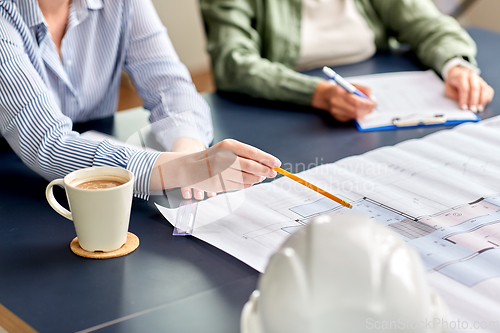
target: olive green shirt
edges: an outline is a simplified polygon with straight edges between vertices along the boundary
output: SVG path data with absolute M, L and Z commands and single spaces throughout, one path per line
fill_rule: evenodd
M 219 90 L 243 93 L 254 97 L 310 105 L 316 86 L 322 79 L 295 72 L 293 68 L 300 54 L 300 49 L 302 4 L 302 0 L 201 0 L 201 9 L 207 30 L 208 40 L 207 48 L 212 60 L 215 83 Z M 377 49 L 388 48 L 388 37 L 394 37 L 401 43 L 409 44 L 423 64 L 439 72 L 447 61 L 458 56 L 466 57 L 475 66 L 476 47 L 473 40 L 460 26 L 456 20 L 440 13 L 431 0 L 355 0 L 357 8 L 374 32 Z

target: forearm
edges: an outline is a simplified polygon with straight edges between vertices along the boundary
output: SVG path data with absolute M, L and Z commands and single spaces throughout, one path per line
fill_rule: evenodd
M 205 150 L 207 147 L 201 142 L 195 139 L 188 137 L 182 137 L 180 138 L 179 138 L 173 143 L 172 148 L 172 152 L 197 152 Z
M 78 133 L 71 131 L 72 124 L 70 120 L 59 112 L 51 102 L 45 93 L 34 97 L 21 111 L 2 101 L 3 112 L 0 124 L 2 134 L 16 153 L 28 167 L 48 180 L 62 177 L 71 172 L 78 169 L 95 166 L 113 166 L 125 168 L 133 172 L 135 176 L 134 191 L 135 196 L 145 199 L 149 196 L 149 178 L 154 163 L 158 154 L 136 150 L 117 145 L 108 140 L 97 142 L 82 139 Z
M 189 137 L 200 141 L 207 146 L 213 140 L 213 132 L 209 108 L 202 96 L 198 94 L 187 69 L 180 61 L 167 34 L 166 30 L 159 19 L 150 0 L 134 0 L 134 18 L 130 33 L 130 39 L 125 60 L 125 68 L 130 74 L 139 94 L 144 102 L 144 107 L 151 111 L 150 122 L 157 141 L 167 150 L 172 150 L 172 146 L 175 140 L 181 137 Z
M 253 55 L 241 50 L 233 49 L 226 52 L 225 56 L 213 55 L 215 81 L 218 89 L 223 91 L 236 92 L 248 95 L 252 97 L 270 100 L 289 102 L 307 106 L 311 105 L 312 98 L 317 85 L 322 79 L 299 73 L 279 63 L 272 62 L 257 55 Z M 232 46 L 225 46 L 229 48 Z
M 240 0 L 229 1 L 219 0 L 202 0 L 201 5 L 203 16 L 208 28 L 208 36 L 207 49 L 212 59 L 215 82 L 219 90 L 242 93 L 253 97 L 271 100 L 283 101 L 306 105 L 310 105 L 314 91 L 320 79 L 298 73 L 288 66 L 294 65 L 289 63 L 285 66 L 279 59 L 286 57 L 288 53 L 286 49 L 274 52 L 282 55 L 267 59 L 264 54 L 270 53 L 265 39 L 271 37 L 264 34 L 262 26 L 266 24 L 262 14 L 263 8 L 262 1 Z M 280 47 L 285 47 L 287 41 L 282 41 Z M 285 20 L 283 24 L 291 24 Z M 261 26 L 260 30 L 257 26 Z
M 203 146 L 208 147 L 213 139 L 213 129 L 209 107 L 199 94 L 200 103 L 192 104 L 188 96 L 185 101 L 180 100 L 180 96 L 172 96 L 171 99 L 178 98 L 179 102 L 170 101 L 168 105 L 161 103 L 151 110 L 150 122 L 152 131 L 156 139 L 163 147 L 166 151 L 176 151 L 174 145 L 176 141 L 181 138 L 189 138 L 200 142 Z
M 188 153 L 164 152 L 159 155 L 156 161 L 151 170 L 149 182 L 149 187 L 151 192 L 167 189 L 177 188 L 182 185 L 178 182 L 179 178 L 177 174 L 179 168 L 173 167 L 169 167 L 172 163 L 175 160 L 188 155 Z
M 441 14 L 434 4 L 429 0 L 410 0 L 406 1 L 394 0 L 379 1 L 373 0 L 371 2 L 388 30 L 394 32 L 397 38 L 400 42 L 410 44 L 420 60 L 425 65 L 432 68 L 440 73 L 447 61 L 458 56 L 462 56 L 467 57 L 472 64 L 476 65 L 475 54 L 476 56 L 476 47 L 474 42 L 464 29 L 462 29 L 456 20 L 448 16 Z

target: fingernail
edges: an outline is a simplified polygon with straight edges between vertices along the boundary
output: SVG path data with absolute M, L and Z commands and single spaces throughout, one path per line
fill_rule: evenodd
M 476 106 L 471 106 L 470 108 L 470 112 L 471 111 L 475 113 L 479 112 L 478 111 Z
M 260 176 L 260 178 L 259 182 L 261 182 L 265 180 L 267 178 L 263 176 Z
M 276 177 L 277 173 L 276 171 L 272 170 L 271 170 L 270 174 L 270 178 L 272 178 Z
M 483 105 L 479 105 L 478 107 L 478 111 L 481 112 L 485 111 L 484 110 L 484 106 Z
M 198 200 L 202 200 L 203 198 L 203 193 L 201 192 L 196 192 L 195 194 L 195 198 Z
M 468 106 L 465 104 L 464 103 L 461 107 L 461 109 L 465 111 L 466 110 L 468 110 Z
M 184 194 L 184 199 L 191 199 L 191 191 L 185 191 Z
M 274 159 L 273 167 L 277 168 L 281 166 L 281 160 L 280 162 L 277 158 L 275 161 Z

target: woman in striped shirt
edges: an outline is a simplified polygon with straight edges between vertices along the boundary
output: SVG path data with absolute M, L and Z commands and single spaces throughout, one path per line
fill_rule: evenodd
M 131 171 L 136 175 L 135 196 L 147 198 L 151 190 L 162 187 L 158 175 L 152 172 L 155 168 L 181 156 L 205 149 L 212 140 L 212 125 L 208 106 L 194 88 L 187 70 L 179 60 L 150 0 L 126 0 L 114 1 L 92 0 L 0 0 L 0 129 L 2 135 L 25 164 L 48 180 L 61 177 L 76 169 L 92 166 L 119 166 Z M 122 68 L 130 74 L 144 103 L 144 107 L 151 111 L 150 121 L 154 126 L 156 139 L 170 152 L 162 153 L 145 152 L 124 147 L 108 141 L 96 142 L 85 140 L 72 130 L 72 124 L 111 116 L 115 112 Z M 271 168 L 280 164 L 279 160 L 257 149 L 232 140 L 225 140 L 214 147 L 232 149 L 238 156 L 242 170 L 227 189 L 243 188 L 276 174 Z M 203 188 L 195 190 L 183 189 L 183 197 L 202 199 L 204 190 L 214 192 L 221 189 L 205 182 Z M 177 187 L 176 179 L 167 175 L 168 187 Z

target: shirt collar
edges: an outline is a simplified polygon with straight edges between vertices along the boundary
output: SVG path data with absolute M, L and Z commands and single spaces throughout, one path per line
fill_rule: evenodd
M 17 6 L 20 13 L 28 27 L 33 27 L 46 22 L 36 0 L 13 0 Z M 71 0 L 74 4 L 80 20 L 81 21 L 88 15 L 87 10 L 98 10 L 103 8 L 103 0 Z
M 45 23 L 45 20 L 36 0 L 14 0 L 14 3 L 18 6 L 18 10 L 27 26 L 31 28 L 32 27 Z
M 98 10 L 102 8 L 103 8 L 103 0 L 86 0 L 87 8 L 91 10 Z
M 74 9 L 76 13 L 79 22 L 83 22 L 88 15 L 88 11 L 91 10 L 98 10 L 103 8 L 103 0 L 72 0 L 72 6 L 74 6 Z

